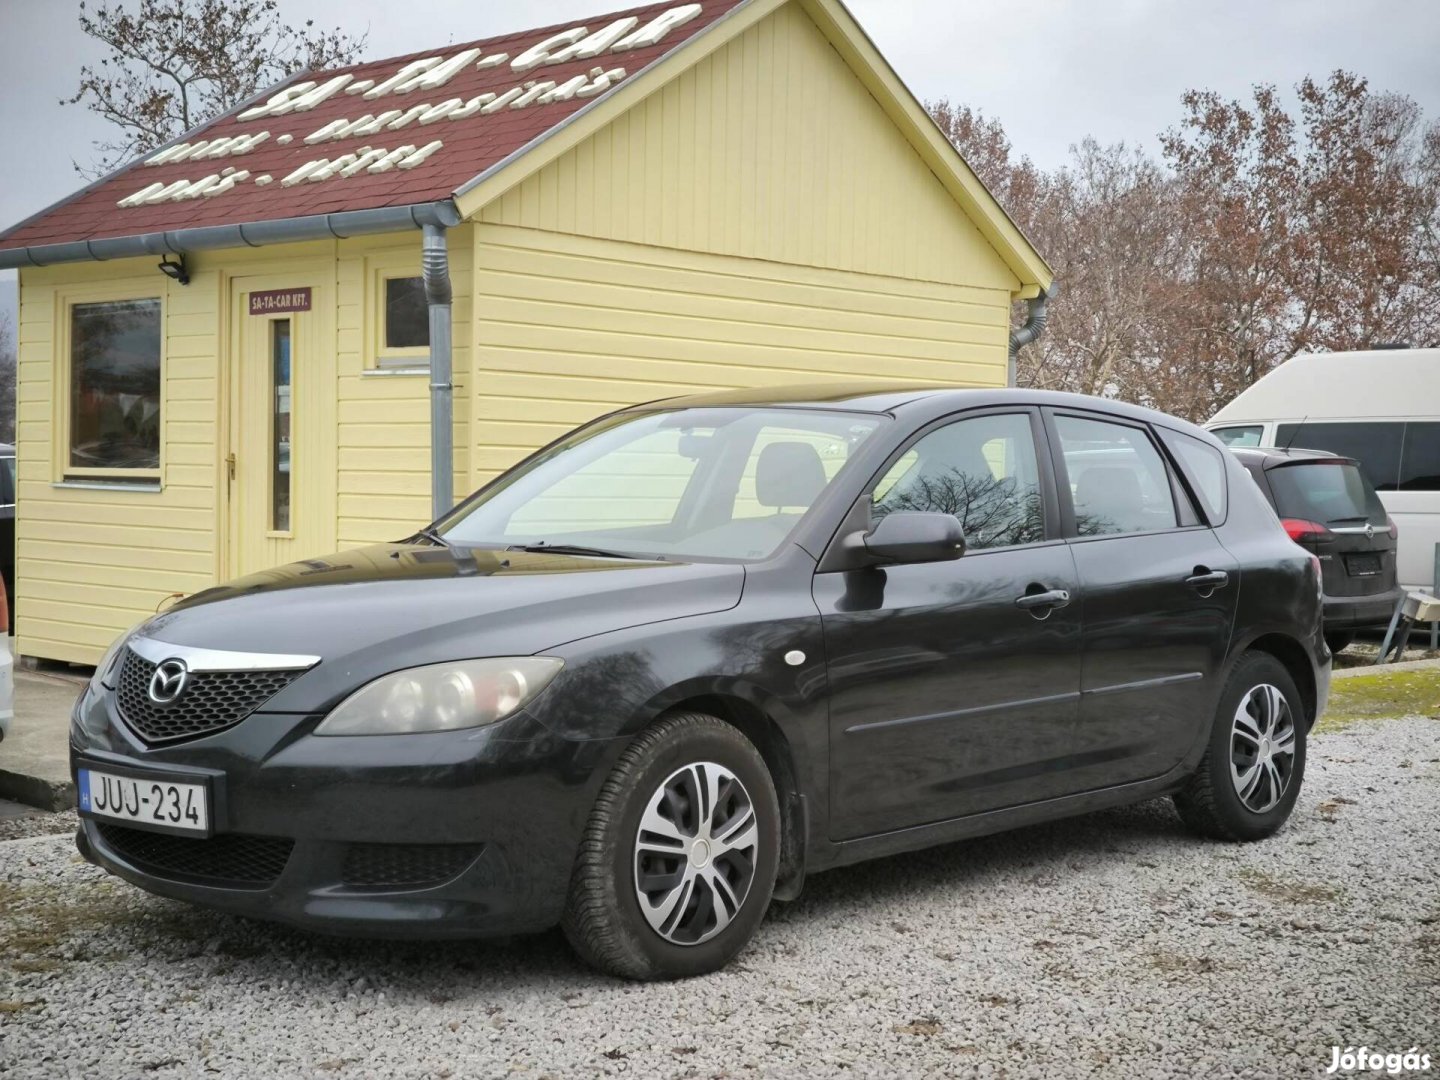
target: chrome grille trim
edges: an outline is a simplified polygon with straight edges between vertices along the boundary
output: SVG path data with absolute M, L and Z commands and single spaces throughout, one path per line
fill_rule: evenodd
M 182 660 L 191 672 L 303 671 L 320 663 L 321 657 L 309 655 L 247 652 L 213 649 L 173 644 L 153 638 L 137 635 L 130 638 L 127 643 L 130 649 L 154 665 L 169 659 Z

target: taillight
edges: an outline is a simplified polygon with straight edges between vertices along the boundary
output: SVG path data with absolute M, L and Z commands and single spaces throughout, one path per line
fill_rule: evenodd
M 1323 525 L 1309 520 L 1285 518 L 1280 521 L 1287 534 L 1292 540 L 1297 542 L 1325 540 L 1331 536 L 1330 531 Z
M 1392 517 L 1387 515 L 1387 530 L 1389 535 L 1392 540 L 1398 539 L 1398 528 Z

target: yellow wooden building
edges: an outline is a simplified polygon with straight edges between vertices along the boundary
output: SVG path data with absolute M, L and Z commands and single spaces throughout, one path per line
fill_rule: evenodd
M 837 0 L 711 0 L 669 3 L 294 79 L 0 235 L 0 266 L 20 266 L 16 652 L 91 664 L 118 633 L 179 595 L 268 566 L 413 533 L 435 510 L 571 427 L 621 405 L 708 389 L 862 377 L 969 385 L 1004 384 L 1012 302 L 1044 296 L 1051 273 Z

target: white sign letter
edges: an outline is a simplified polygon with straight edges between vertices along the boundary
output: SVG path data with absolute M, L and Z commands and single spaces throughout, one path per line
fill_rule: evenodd
M 550 52 L 559 46 L 570 45 L 585 37 L 589 30 L 584 25 L 563 31 L 545 39 L 525 50 L 511 62 L 512 69 L 518 72 L 525 72 L 550 61 Z
M 702 4 L 692 3 L 667 10 L 630 36 L 613 45 L 613 51 L 625 51 L 650 46 L 658 43 L 673 29 L 693 19 L 702 12 Z

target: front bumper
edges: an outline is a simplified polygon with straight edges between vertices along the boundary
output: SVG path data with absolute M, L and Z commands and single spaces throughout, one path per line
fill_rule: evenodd
M 406 736 L 316 737 L 309 734 L 319 717 L 258 713 L 217 734 L 155 749 L 146 748 L 116 716 L 112 694 L 85 694 L 77 704 L 71 731 L 72 776 L 81 764 L 210 776 L 213 838 L 163 836 L 83 813 L 76 846 L 87 860 L 148 891 L 199 905 L 329 933 L 371 937 L 475 937 L 543 930 L 559 921 L 581 833 L 614 749 L 608 740 L 563 740 L 523 713 L 490 728 Z

